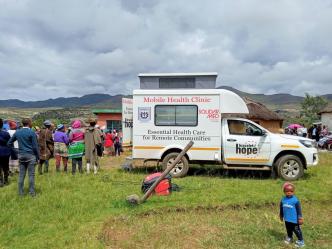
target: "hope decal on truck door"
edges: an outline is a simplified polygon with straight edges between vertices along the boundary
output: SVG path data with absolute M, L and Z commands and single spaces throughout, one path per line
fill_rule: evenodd
M 241 144 L 237 143 L 235 148 L 236 150 L 236 154 L 245 155 L 256 155 L 260 152 L 259 151 L 257 144 L 252 142 L 249 142 L 245 144 Z

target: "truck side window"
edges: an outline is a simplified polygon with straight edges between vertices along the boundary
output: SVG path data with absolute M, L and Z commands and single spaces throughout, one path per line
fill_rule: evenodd
M 229 133 L 235 135 L 246 135 L 246 128 L 243 121 L 237 120 L 228 120 Z
M 198 122 L 198 107 L 193 105 L 159 105 L 155 106 L 155 125 L 158 126 L 197 126 Z
M 228 120 L 229 133 L 233 135 L 238 135 L 257 136 L 261 136 L 262 134 L 262 133 L 261 129 L 248 122 L 240 120 Z

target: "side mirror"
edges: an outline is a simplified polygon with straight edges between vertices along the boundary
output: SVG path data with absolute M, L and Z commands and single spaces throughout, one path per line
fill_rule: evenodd
M 262 136 L 266 136 L 267 134 L 268 133 L 264 130 L 262 130 L 262 134 L 261 132 Z

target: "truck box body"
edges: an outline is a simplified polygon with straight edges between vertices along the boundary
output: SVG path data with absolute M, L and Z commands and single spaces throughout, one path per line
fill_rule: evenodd
M 221 115 L 224 113 L 248 113 L 247 107 L 243 100 L 237 95 L 230 91 L 218 89 L 187 90 L 181 89 L 176 90 L 134 90 L 133 97 L 133 118 L 134 122 L 133 131 L 133 158 L 139 158 L 160 159 L 164 152 L 172 148 L 182 149 L 190 140 L 194 141 L 194 146 L 188 151 L 188 156 L 190 160 L 221 160 Z

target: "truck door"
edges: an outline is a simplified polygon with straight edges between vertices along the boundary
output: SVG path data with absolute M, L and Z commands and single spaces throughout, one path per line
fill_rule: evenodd
M 227 164 L 237 164 L 260 165 L 265 165 L 269 162 L 270 158 L 270 153 L 271 147 L 270 136 L 266 132 L 266 131 L 257 126 L 253 123 L 245 120 L 229 119 L 222 121 L 227 122 L 227 126 L 224 122 L 223 129 L 223 139 L 224 159 Z

